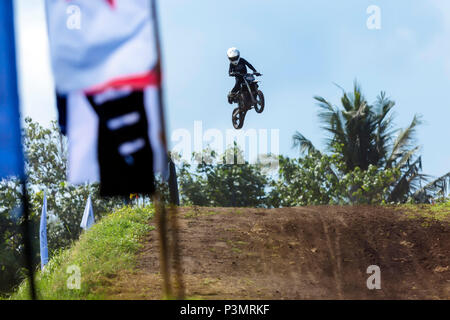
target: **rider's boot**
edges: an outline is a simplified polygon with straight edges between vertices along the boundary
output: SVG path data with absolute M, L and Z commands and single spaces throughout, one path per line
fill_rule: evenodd
M 236 95 L 236 93 L 231 91 L 230 91 L 228 95 L 228 103 L 231 104 L 235 101 Z

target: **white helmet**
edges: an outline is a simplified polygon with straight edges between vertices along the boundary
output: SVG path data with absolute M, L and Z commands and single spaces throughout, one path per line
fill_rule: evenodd
M 239 50 L 234 47 L 230 48 L 229 48 L 227 52 L 227 55 L 230 61 L 233 65 L 237 65 L 239 62 L 240 58 L 240 54 Z

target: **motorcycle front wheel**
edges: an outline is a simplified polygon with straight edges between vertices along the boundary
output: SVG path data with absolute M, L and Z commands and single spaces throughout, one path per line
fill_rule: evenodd
M 243 127 L 246 113 L 245 111 L 242 111 L 239 107 L 234 109 L 232 115 L 232 119 L 233 127 L 236 129 L 240 129 Z
M 256 98 L 255 111 L 258 113 L 262 113 L 264 109 L 265 105 L 264 95 L 263 95 L 262 91 L 258 90 L 257 93 Z

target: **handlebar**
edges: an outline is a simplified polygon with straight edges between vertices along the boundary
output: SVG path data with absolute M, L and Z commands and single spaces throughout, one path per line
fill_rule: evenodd
M 246 74 L 238 73 L 232 72 L 234 73 L 230 73 L 230 76 L 244 76 L 248 74 Z M 255 76 L 262 76 L 262 74 L 258 72 L 253 72 L 255 73 L 248 73 Z

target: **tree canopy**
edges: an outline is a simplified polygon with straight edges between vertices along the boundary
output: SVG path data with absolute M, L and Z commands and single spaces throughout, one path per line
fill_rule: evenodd
M 344 165 L 339 168 L 340 173 L 349 173 L 358 170 L 365 172 L 376 167 L 378 171 L 390 171 L 395 179 L 388 184 L 388 193 L 385 200 L 389 202 L 404 202 L 414 197 L 422 182 L 428 177 L 422 173 L 422 158 L 418 153 L 420 148 L 416 143 L 416 136 L 417 128 L 421 123 L 420 116 L 415 115 L 407 128 L 395 128 L 393 122 L 394 117 L 392 111 L 396 103 L 387 97 L 385 92 L 381 92 L 374 103 L 370 104 L 363 95 L 360 87 L 355 80 L 353 91 L 348 93 L 342 89 L 341 107 L 334 105 L 323 97 L 318 96 L 314 97 L 319 108 L 318 116 L 324 130 L 327 134 L 327 151 L 339 158 Z M 293 146 L 299 148 L 300 152 L 321 153 L 306 137 L 297 131 L 293 137 Z M 336 167 L 329 167 L 328 171 L 337 176 Z M 355 184 L 352 191 L 357 192 L 362 186 Z

